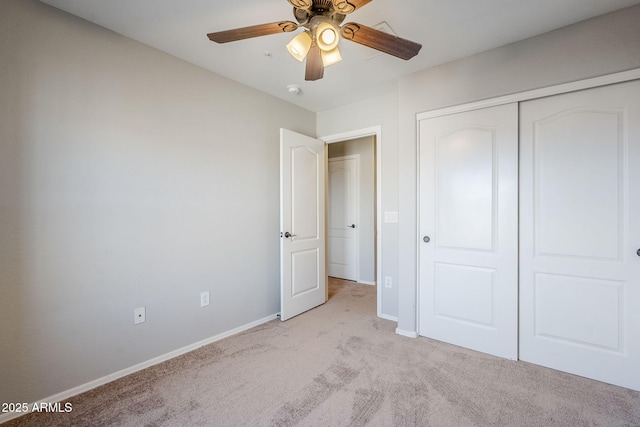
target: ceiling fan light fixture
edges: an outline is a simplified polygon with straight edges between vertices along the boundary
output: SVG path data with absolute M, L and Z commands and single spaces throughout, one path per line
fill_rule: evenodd
M 287 49 L 292 56 L 300 62 L 304 61 L 305 58 L 310 48 L 312 43 L 312 39 L 310 35 L 306 30 L 292 39 L 287 45 Z
M 341 61 L 342 59 L 341 55 L 338 48 L 337 47 L 332 50 L 327 52 L 328 51 L 321 51 L 322 60 L 325 67 L 335 64 Z
M 335 42 L 337 36 L 335 32 L 332 28 L 326 28 L 328 29 L 324 29 L 320 35 L 322 42 L 323 43 L 329 46 Z
M 337 46 L 340 40 L 338 32 L 334 25 L 327 21 L 322 21 L 317 27 L 315 31 L 316 37 L 316 42 L 321 50 L 327 52 L 334 50 Z

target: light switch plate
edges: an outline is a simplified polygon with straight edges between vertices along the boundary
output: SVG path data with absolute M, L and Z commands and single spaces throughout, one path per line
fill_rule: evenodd
M 384 214 L 384 222 L 387 223 L 398 223 L 398 212 L 396 211 L 385 211 Z

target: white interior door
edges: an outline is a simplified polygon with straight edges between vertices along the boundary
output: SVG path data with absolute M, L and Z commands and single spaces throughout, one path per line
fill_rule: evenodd
M 348 156 L 329 160 L 328 172 L 329 176 L 328 219 L 328 269 L 329 276 L 350 280 L 357 280 L 357 262 L 358 256 L 357 252 L 358 230 L 358 160 L 357 156 Z
M 517 247 L 518 113 L 517 103 L 423 120 L 419 124 L 420 157 L 420 193 L 419 334 L 424 336 L 511 359 L 517 359 Z
M 625 83 L 524 102 L 521 106 L 521 208 L 520 282 L 521 290 L 520 355 L 522 360 L 634 389 L 640 390 L 640 251 L 640 166 L 640 81 Z
M 325 180 L 326 158 L 325 144 L 321 141 L 281 128 L 280 154 L 281 236 L 281 319 L 285 320 L 324 303 L 327 299 L 327 280 L 325 272 Z

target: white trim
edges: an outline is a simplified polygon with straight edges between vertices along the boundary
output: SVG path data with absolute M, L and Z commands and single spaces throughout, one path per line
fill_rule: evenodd
M 420 234 L 421 230 L 421 225 L 420 220 L 421 216 L 420 208 L 421 200 L 420 196 L 421 192 L 420 185 L 421 179 L 420 175 L 421 171 L 420 156 L 420 119 L 416 119 L 416 143 L 415 147 L 416 183 L 416 230 L 415 235 L 417 236 L 415 256 L 415 275 L 416 279 L 415 284 L 415 298 L 414 311 L 415 319 L 416 337 L 419 336 L 420 326 L 420 255 L 421 245 L 420 247 L 421 238 Z
M 516 102 L 520 102 L 575 91 L 640 79 L 640 68 L 635 69 L 608 75 L 576 81 L 517 93 L 490 99 L 427 111 L 416 115 L 418 121 L 425 119 L 485 108 Z
M 374 282 L 358 280 L 357 283 L 371 286 L 376 286 L 376 282 Z
M 380 125 L 356 130 L 348 131 L 331 135 L 318 138 L 328 144 L 337 142 L 341 142 L 368 136 L 377 135 L 381 135 L 381 126 Z
M 408 331 L 397 328 L 396 329 L 395 331 L 397 335 L 399 335 L 410 338 L 418 338 L 418 333 L 415 331 Z
M 368 136 L 375 136 L 376 158 L 376 283 L 382 283 L 382 261 L 383 257 L 382 234 L 382 151 L 382 129 L 381 125 L 349 131 L 318 138 L 328 144 L 345 141 Z M 377 286 L 377 317 L 383 317 L 382 310 L 382 286 Z
M 222 333 L 198 342 L 186 346 L 162 355 L 124 369 L 89 382 L 54 395 L 29 404 L 29 408 L 33 408 L 34 404 L 43 402 L 48 403 L 57 403 L 111 382 L 131 374 L 177 357 L 195 350 L 206 345 L 216 342 L 278 318 L 279 314 L 273 314 L 266 317 Z M 0 424 L 27 414 L 28 413 L 6 413 L 0 415 Z
M 378 317 L 381 317 L 383 319 L 395 322 L 397 323 L 398 322 L 398 318 L 396 316 L 386 315 L 388 314 L 384 314 Z

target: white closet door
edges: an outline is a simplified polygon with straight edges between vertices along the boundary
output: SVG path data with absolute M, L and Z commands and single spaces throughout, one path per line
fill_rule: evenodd
M 526 361 L 633 389 L 640 389 L 640 251 L 640 179 L 640 81 L 626 83 L 539 99 L 521 104 L 520 223 L 520 358 Z
M 419 122 L 420 158 L 420 209 L 419 334 L 428 337 L 499 356 L 513 359 L 517 359 L 517 196 L 518 162 L 517 103 L 423 120 Z

